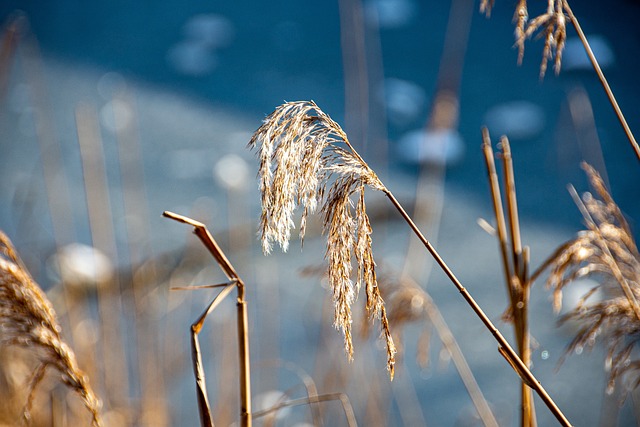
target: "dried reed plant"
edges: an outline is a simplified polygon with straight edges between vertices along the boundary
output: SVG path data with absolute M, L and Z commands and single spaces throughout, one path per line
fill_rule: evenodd
M 502 159 L 504 182 L 504 188 L 501 192 L 491 140 L 488 129 L 482 128 L 483 149 L 490 187 L 496 224 L 495 234 L 498 240 L 509 303 L 503 319 L 513 325 L 515 337 L 519 355 L 527 366 L 531 366 L 531 340 L 529 328 L 529 307 L 531 283 L 529 276 L 529 247 L 523 246 L 521 237 L 513 162 L 509 141 L 506 136 L 501 137 L 499 145 L 500 149 L 499 155 Z M 522 381 L 521 388 L 521 399 L 520 412 L 521 426 L 532 427 L 536 426 L 536 416 L 532 391 L 526 383 Z
M 568 4 L 563 0 L 547 0 L 547 7 L 545 12 L 530 20 L 526 0 L 519 0 L 516 6 L 514 15 L 515 29 L 515 45 L 518 49 L 518 64 L 521 64 L 524 57 L 525 41 L 536 34 L 541 38 L 545 38 L 540 69 L 540 79 L 545 76 L 549 61 L 553 60 L 555 74 L 560 73 L 563 52 L 566 39 L 566 15 Z M 480 7 L 480 12 L 489 17 L 494 2 L 489 0 L 482 0 Z
M 632 359 L 632 354 L 640 339 L 640 254 L 628 223 L 608 191 L 598 171 L 584 162 L 583 167 L 597 196 L 585 192 L 581 201 L 573 188 L 572 193 L 584 217 L 586 228 L 574 239 L 559 247 L 534 274 L 538 276 L 545 268 L 550 267 L 551 271 L 546 285 L 553 290 L 553 305 L 556 312 L 561 311 L 563 290 L 575 280 L 588 277 L 596 280 L 596 284 L 582 296 L 575 307 L 561 317 L 560 322 L 577 321 L 581 326 L 575 337 L 568 346 L 564 356 L 580 348 L 593 346 L 599 337 L 607 349 L 606 367 L 610 367 L 608 391 L 612 392 L 617 379 L 628 373 L 630 388 L 636 388 L 640 383 L 640 359 Z M 596 292 L 603 296 L 600 301 L 592 298 Z
M 288 249 L 291 230 L 295 225 L 293 218 L 295 209 L 301 204 L 303 210 L 299 230 L 300 239 L 304 239 L 308 215 L 320 210 L 327 239 L 326 258 L 328 262 L 328 275 L 334 302 L 334 326 L 343 332 L 345 350 L 350 361 L 353 357 L 352 326 L 352 308 L 361 287 L 365 288 L 367 313 L 371 319 L 379 318 L 386 345 L 388 372 L 393 379 L 396 350 L 388 323 L 384 301 L 378 288 L 371 239 L 372 230 L 364 199 L 365 186 L 380 191 L 387 190 L 375 173 L 352 147 L 342 128 L 327 115 L 312 101 L 300 101 L 283 104 L 267 117 L 248 143 L 250 147 L 257 150 L 260 161 L 259 176 L 262 205 L 260 228 L 263 250 L 267 254 L 271 252 L 273 243 L 277 242 L 284 252 Z M 356 282 L 352 281 L 354 257 L 356 262 Z
M 560 73 L 563 52 L 565 45 L 567 34 L 566 30 L 567 20 L 572 24 L 598 77 L 612 107 L 637 157 L 640 161 L 640 146 L 637 142 L 619 106 L 617 101 L 585 35 L 577 18 L 570 7 L 568 0 L 547 0 L 547 8 L 545 12 L 530 20 L 526 0 L 518 0 L 514 16 L 515 28 L 515 45 L 518 49 L 518 65 L 522 62 L 524 55 L 525 42 L 535 34 L 544 38 L 544 44 L 540 72 L 540 79 L 544 78 L 550 59 L 554 64 L 554 70 L 556 74 Z M 480 12 L 489 17 L 494 3 L 494 0 L 482 0 L 480 6 Z
M 358 261 L 358 278 L 371 281 L 363 284 L 367 287 L 367 310 L 371 316 L 380 318 L 387 345 L 387 366 L 392 379 L 395 350 L 383 300 L 377 285 L 370 243 L 371 231 L 362 196 L 365 185 L 383 192 L 467 303 L 499 344 L 499 352 L 528 386 L 534 389 L 559 422 L 566 427 L 571 425 L 544 388 L 456 276 L 398 201 L 351 145 L 342 129 L 314 103 L 310 101 L 284 103 L 268 116 L 249 142 L 249 148 L 258 149 L 260 161 L 259 176 L 262 204 L 260 231 L 265 252 L 271 251 L 272 241 L 277 241 L 286 251 L 291 230 L 294 226 L 293 212 L 299 203 L 304 207 L 301 224 L 301 238 L 304 234 L 306 217 L 320 205 L 324 214 L 325 232 L 329 234 L 327 253 L 330 282 L 333 292 L 335 312 L 335 325 L 344 332 L 346 352 L 351 359 L 353 350 L 351 339 L 351 307 L 361 283 L 351 281 L 352 256 Z M 350 195 L 359 195 L 355 220 Z M 326 188 L 332 176 L 336 176 L 327 193 Z
M 60 373 L 62 382 L 79 395 L 91 415 L 93 426 L 101 426 L 101 419 L 99 414 L 100 402 L 90 387 L 87 376 L 79 369 L 74 352 L 62 339 L 60 333 L 61 329 L 56 319 L 56 314 L 50 302 L 27 271 L 9 239 L 4 233 L 0 232 L 0 331 L 0 345 L 10 346 L 11 345 L 26 348 L 36 356 L 39 362 L 27 385 L 28 396 L 23 413 L 24 420 L 28 422 L 30 418 L 30 411 L 35 395 L 35 390 L 44 377 L 47 368 L 51 367 Z
M 251 427 L 252 421 L 249 338 L 247 304 L 245 297 L 245 285 L 226 255 L 203 223 L 169 211 L 164 211 L 163 216 L 172 220 L 192 226 L 194 233 L 213 257 L 227 278 L 229 282 L 213 285 L 205 285 L 199 288 L 218 288 L 222 289 L 197 319 L 190 327 L 192 357 L 192 361 L 196 384 L 196 390 L 201 427 L 214 427 L 206 385 L 206 381 L 199 340 L 199 335 L 209 314 L 213 312 L 222 301 L 235 289 L 237 294 L 236 303 L 238 347 L 239 380 L 240 400 L 240 427 Z M 189 287 L 185 289 L 198 289 L 198 287 Z

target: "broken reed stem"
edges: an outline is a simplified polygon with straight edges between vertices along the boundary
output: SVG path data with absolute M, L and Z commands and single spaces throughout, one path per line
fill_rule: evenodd
M 507 138 L 503 136 L 500 141 L 502 149 L 502 155 L 504 167 L 505 192 L 507 200 L 507 215 L 512 244 L 513 273 L 520 278 L 522 269 L 521 262 L 522 247 L 518 215 L 517 202 L 515 191 L 515 181 L 512 158 L 509 142 Z
M 571 426 L 571 424 L 527 366 L 518 355 L 465 288 L 428 240 L 421 232 L 402 206 L 393 195 L 386 187 L 383 191 L 387 197 L 425 247 L 433 257 L 443 271 L 462 295 L 469 305 L 494 337 L 499 344 L 499 350 L 520 376 L 524 382 L 534 389 L 562 426 Z
M 570 8 L 568 1 L 564 1 L 564 7 L 583 45 L 593 67 L 617 116 L 634 151 L 639 161 L 640 159 L 640 148 L 623 114 L 611 89 L 584 33 L 577 19 Z
M 483 151 L 485 159 L 496 221 L 497 234 L 505 277 L 505 281 L 510 305 L 508 309 L 509 316 L 513 322 L 515 335 L 520 356 L 526 366 L 530 366 L 531 362 L 530 340 L 528 322 L 528 308 L 531 282 L 527 276 L 528 272 L 528 251 L 526 247 L 523 255 L 518 216 L 512 157 L 507 137 L 502 137 L 501 142 L 507 203 L 507 214 L 511 239 L 511 245 L 507 240 L 507 223 L 504 212 L 492 146 L 488 130 L 484 127 L 482 131 L 483 143 Z M 536 425 L 534 404 L 530 388 L 522 381 L 521 386 L 521 426 L 532 427 Z M 510 265 L 508 251 L 509 246 L 512 252 Z
M 232 282 L 225 287 L 214 299 L 198 319 L 191 326 L 192 361 L 196 383 L 196 391 L 201 422 L 202 427 L 214 427 L 206 386 L 206 381 L 200 348 L 198 336 L 202 328 L 207 315 L 212 312 L 233 289 L 236 285 L 236 282 Z
M 512 276 L 512 272 L 508 258 L 507 240 L 506 233 L 506 222 L 502 202 L 500 195 L 500 190 L 493 152 L 491 145 L 489 134 L 487 128 L 482 128 L 483 144 L 483 151 L 488 172 L 488 176 L 492 197 L 494 212 L 496 219 L 496 229 L 500 247 L 500 252 L 505 275 L 505 283 L 509 284 Z
M 204 418 L 201 411 L 201 420 L 203 427 L 213 426 L 206 394 L 206 388 L 197 335 L 200 331 L 206 317 L 229 292 L 235 287 L 237 291 L 238 353 L 240 373 L 239 379 L 240 385 L 240 427 L 251 427 L 252 423 L 251 402 L 250 367 L 247 307 L 245 297 L 245 286 L 232 265 L 204 224 L 187 217 L 170 212 L 164 211 L 163 216 L 194 227 L 193 231 L 214 258 L 231 283 L 215 298 L 207 309 L 192 326 L 192 345 L 197 358 L 194 356 L 194 367 L 198 387 L 199 409 L 209 416 Z M 200 402 L 202 390 L 204 400 Z

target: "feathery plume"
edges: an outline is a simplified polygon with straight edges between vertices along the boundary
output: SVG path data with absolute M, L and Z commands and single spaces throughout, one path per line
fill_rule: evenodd
M 494 4 L 494 0 L 481 0 L 479 9 L 480 13 L 484 14 L 487 18 L 490 17 Z
M 29 411 L 32 404 L 36 387 L 43 378 L 47 368 L 52 367 L 60 373 L 62 382 L 78 394 L 91 414 L 93 427 L 102 425 L 99 415 L 100 403 L 90 387 L 87 376 L 79 369 L 73 350 L 61 339 L 60 333 L 61 329 L 57 322 L 55 312 L 51 304 L 27 271 L 17 254 L 10 240 L 4 233 L 0 232 L 0 331 L 0 345 L 14 345 L 29 349 L 37 355 L 40 363 L 32 376 L 28 386 L 29 394 L 24 411 L 26 421 L 30 418 Z
M 551 266 L 552 270 L 546 285 L 553 290 L 553 304 L 556 311 L 561 310 L 563 289 L 577 279 L 591 277 L 597 281 L 596 285 L 583 295 L 576 306 L 561 318 L 561 322 L 576 320 L 582 326 L 568 347 L 567 353 L 586 346 L 593 346 L 599 336 L 607 348 L 606 366 L 610 367 L 608 390 L 612 391 L 617 378 L 624 374 L 635 372 L 635 378 L 631 380 L 634 388 L 640 384 L 640 360 L 631 360 L 632 351 L 640 339 L 640 254 L 628 224 L 619 208 L 607 190 L 601 177 L 590 165 L 583 163 L 583 167 L 598 198 L 590 193 L 584 193 L 582 201 L 573 194 L 584 217 L 587 228 L 578 234 L 577 238 L 561 246 L 542 267 Z M 589 300 L 599 290 L 604 297 L 600 302 Z
M 566 27 L 565 4 L 565 0 L 548 0 L 546 12 L 530 20 L 529 19 L 526 0 L 519 0 L 514 17 L 516 23 L 515 36 L 518 49 L 518 63 L 521 63 L 524 55 L 524 42 L 537 32 L 544 40 L 544 45 L 540 70 L 540 76 L 541 80 L 545 76 L 549 60 L 553 60 L 555 73 L 559 74 L 561 68 L 562 56 L 566 39 Z
M 384 303 L 378 288 L 371 245 L 371 227 L 364 200 L 365 186 L 382 191 L 386 189 L 375 173 L 353 148 L 341 127 L 326 114 L 312 101 L 297 101 L 283 104 L 267 117 L 250 140 L 249 147 L 258 151 L 259 165 L 259 184 L 262 200 L 262 210 L 259 229 L 264 253 L 269 254 L 276 242 L 285 252 L 288 248 L 291 231 L 295 226 L 293 216 L 296 208 L 301 205 L 303 210 L 300 225 L 300 240 L 304 239 L 307 217 L 319 209 L 322 215 L 327 242 L 326 258 L 328 262 L 328 275 L 334 302 L 334 326 L 343 332 L 346 352 L 350 361 L 354 355 L 351 330 L 352 319 L 351 308 L 361 287 L 365 288 L 367 299 L 366 307 L 369 317 L 379 319 L 387 347 L 387 367 L 392 378 L 396 351 L 388 324 Z M 357 267 L 355 284 L 352 262 L 355 257 Z

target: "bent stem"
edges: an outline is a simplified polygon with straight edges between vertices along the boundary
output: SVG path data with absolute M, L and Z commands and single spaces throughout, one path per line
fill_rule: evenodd
M 603 72 L 579 23 L 572 11 L 567 1 L 564 1 L 564 8 L 568 15 L 583 45 L 591 63 L 601 83 L 614 110 L 639 161 L 640 159 L 640 148 L 622 112 Z
M 269 408 L 264 410 L 255 412 L 253 415 L 254 418 L 259 418 L 282 409 L 282 408 L 331 401 L 340 400 L 345 415 L 348 427 L 356 427 L 357 424 L 353 408 L 346 394 L 342 393 L 328 393 L 330 394 L 314 395 L 306 397 L 292 400 L 284 402 L 280 402 Z
M 231 291 L 234 286 L 237 290 L 237 313 L 240 378 L 240 426 L 245 427 L 252 427 L 251 402 L 250 370 L 247 309 L 245 297 L 245 286 L 226 256 L 204 224 L 187 217 L 170 212 L 164 211 L 163 216 L 194 227 L 194 234 L 198 237 L 214 258 L 230 282 L 211 303 L 207 309 L 191 327 L 194 370 L 196 378 L 198 398 L 202 427 L 213 427 L 213 422 L 207 396 L 204 374 L 197 336 L 201 329 L 206 317 Z
M 462 295 L 465 300 L 484 324 L 499 344 L 499 351 L 501 353 L 524 382 L 536 392 L 559 422 L 564 426 L 571 426 L 571 424 L 544 388 L 537 379 L 480 307 L 455 275 L 436 250 L 418 228 L 414 222 L 402 206 L 391 192 L 385 188 L 384 193 L 440 267 L 454 285 Z

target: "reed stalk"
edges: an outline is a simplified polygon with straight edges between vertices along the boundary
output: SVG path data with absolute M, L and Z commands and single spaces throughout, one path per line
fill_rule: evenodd
M 518 351 L 522 360 L 527 366 L 531 366 L 531 354 L 528 312 L 530 289 L 531 282 L 528 277 L 528 248 L 522 248 L 520 232 L 512 157 L 507 137 L 502 137 L 500 143 L 504 168 L 505 194 L 507 201 L 507 215 L 505 220 L 505 215 L 491 142 L 488 130 L 484 128 L 482 132 L 483 140 L 483 151 L 487 168 L 496 222 L 496 227 L 509 301 L 509 306 L 505 318 L 513 323 Z M 521 388 L 521 426 L 526 427 L 534 427 L 536 423 L 534 404 L 531 389 L 522 381 Z M 510 241 L 508 241 L 507 231 L 509 231 Z M 511 257 L 508 256 L 511 249 Z
M 285 103 L 276 109 L 264 122 L 251 139 L 250 148 L 259 146 L 260 168 L 260 185 L 262 200 L 261 232 L 265 251 L 270 250 L 271 241 L 278 241 L 283 249 L 287 248 L 291 229 L 294 225 L 291 217 L 298 199 L 305 208 L 303 219 L 322 202 L 325 226 L 329 225 L 327 251 L 328 255 L 339 253 L 339 257 L 328 256 L 330 281 L 333 287 L 336 312 L 336 323 L 345 332 L 345 347 L 350 358 L 353 350 L 350 339 L 350 303 L 354 297 L 343 294 L 350 290 L 352 285 L 350 281 L 353 219 L 346 207 L 351 203 L 348 197 L 355 193 L 359 196 L 358 206 L 364 205 L 363 195 L 364 185 L 382 192 L 390 202 L 499 344 L 499 351 L 525 383 L 535 390 L 561 425 L 571 426 L 568 420 L 533 374 L 465 288 L 395 197 L 352 146 L 340 126 L 311 101 Z M 376 310 L 382 325 L 383 333 L 387 334 L 388 367 L 392 378 L 395 348 L 392 341 L 383 300 L 378 291 Z M 365 223 L 368 229 L 365 241 L 369 248 L 371 229 L 365 212 L 363 207 L 356 212 L 358 220 Z M 363 266 L 361 257 L 357 257 L 359 271 L 375 268 L 370 249 L 367 255 L 367 264 Z M 369 302 L 369 289 L 378 290 L 373 271 L 366 282 Z M 328 196 L 324 198 L 326 181 L 333 174 L 337 175 Z M 315 180 L 313 188 L 308 186 L 310 180 Z M 301 226 L 301 236 L 304 232 L 304 221 Z M 313 169 L 304 167 L 313 163 Z
M 163 216 L 194 227 L 193 231 L 213 257 L 229 280 L 229 284 L 225 284 L 223 289 L 191 327 L 192 349 L 192 354 L 196 379 L 198 400 L 202 427 L 214 427 L 207 395 L 205 377 L 199 345 L 198 336 L 206 318 L 227 295 L 235 288 L 237 292 L 237 300 L 238 360 L 240 371 L 239 379 L 240 393 L 240 427 L 252 427 L 250 368 L 247 308 L 245 296 L 245 285 L 226 256 L 204 224 L 187 217 L 170 212 L 164 211 Z
M 638 160 L 640 160 L 640 147 L 637 142 L 615 97 L 605 76 L 577 19 L 569 5 L 568 1 L 564 0 L 564 8 L 582 43 L 592 65 L 615 113 L 631 145 Z
M 111 260 L 118 260 L 118 255 L 106 167 L 103 142 L 100 135 L 97 113 L 91 106 L 80 104 L 76 110 L 76 122 L 79 150 L 81 156 L 87 207 L 92 243 L 97 248 L 104 252 Z M 124 312 L 122 305 L 121 290 L 121 282 L 118 275 L 114 275 L 107 283 L 96 283 L 101 327 L 100 343 L 105 359 L 103 377 L 109 404 L 118 407 L 126 407 L 126 397 L 129 392 L 129 377 L 124 372 L 127 362 L 123 332 L 120 319 Z

